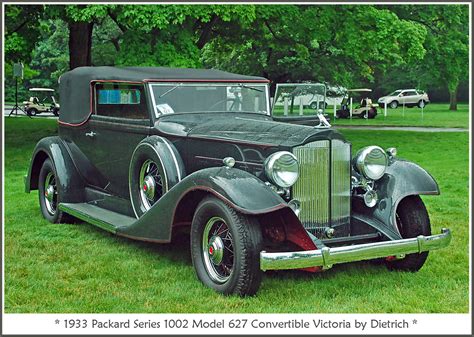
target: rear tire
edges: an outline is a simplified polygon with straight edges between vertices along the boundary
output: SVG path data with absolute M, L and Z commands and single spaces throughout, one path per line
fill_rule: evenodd
M 374 119 L 377 115 L 377 109 L 374 107 L 373 107 L 369 110 L 368 114 L 368 118 L 370 119 Z
M 27 111 L 27 115 L 32 117 L 37 115 L 38 114 L 38 110 L 34 108 L 29 109 Z
M 420 100 L 417 105 L 419 108 L 425 108 L 426 106 L 426 102 L 424 100 Z
M 396 216 L 398 229 L 403 238 L 413 238 L 422 235 L 426 236 L 431 235 L 431 231 L 430 220 L 424 204 L 421 198 L 417 195 L 404 198 L 398 205 Z M 424 264 L 428 256 L 428 252 L 421 252 L 423 253 L 408 254 L 405 258 L 397 260 L 387 261 L 386 262 L 387 267 L 391 270 L 397 270 L 415 272 L 419 270 Z
M 41 168 L 38 181 L 39 201 L 41 211 L 44 218 L 52 223 L 73 222 L 73 218 L 59 209 L 59 204 L 61 200 L 60 188 L 60 184 L 57 176 L 55 166 L 49 158 L 44 161 L 44 162 Z
M 262 246 L 262 236 L 258 222 L 255 218 L 239 213 L 220 200 L 212 196 L 204 199 L 197 207 L 191 226 L 191 250 L 192 260 L 197 276 L 203 284 L 225 295 L 251 296 L 255 294 L 260 286 L 262 275 L 260 268 L 259 257 Z

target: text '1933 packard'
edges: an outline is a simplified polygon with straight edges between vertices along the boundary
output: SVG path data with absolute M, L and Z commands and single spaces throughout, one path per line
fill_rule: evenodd
M 363 260 L 383 259 L 390 269 L 416 271 L 424 264 L 429 251 L 447 246 L 451 239 L 450 230 L 442 229 L 441 234 L 431 235 L 430 221 L 420 194 L 439 194 L 437 183 L 424 169 L 409 161 L 399 159 L 394 148 L 385 150 L 377 146 L 362 147 L 353 157 L 350 143 L 328 123 L 320 111 L 317 115 L 321 122 L 317 127 L 284 122 L 284 118 L 272 116 L 268 79 L 234 74 L 216 70 L 131 67 L 80 67 L 60 76 L 61 110 L 58 135 L 41 139 L 34 150 L 25 183 L 26 191 L 38 190 L 42 215 L 52 223 L 67 222 L 71 216 L 98 226 L 117 235 L 132 239 L 169 244 L 179 233 L 189 233 L 192 260 L 197 276 L 202 283 L 224 294 L 253 295 L 259 288 L 264 270 L 300 269 L 312 272 L 326 270 L 335 264 Z M 274 102 L 281 91 L 277 86 Z

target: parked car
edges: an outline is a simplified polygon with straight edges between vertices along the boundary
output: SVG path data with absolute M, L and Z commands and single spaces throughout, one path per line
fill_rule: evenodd
M 23 102 L 25 110 L 28 116 L 34 116 L 38 114 L 46 112 L 50 112 L 57 116 L 59 115 L 60 106 L 57 102 L 54 95 L 54 89 L 48 88 L 30 88 L 31 96 L 28 101 Z
M 401 105 L 408 107 L 412 107 L 417 106 L 420 108 L 424 108 L 430 101 L 427 93 L 423 91 L 415 89 L 400 89 L 378 99 L 378 102 L 381 107 L 385 107 L 386 103 L 389 107 L 394 109 Z
M 71 215 L 118 235 L 131 239 L 170 244 L 176 236 L 185 233 L 190 235 L 190 252 L 197 276 L 202 283 L 224 294 L 253 295 L 259 289 L 263 270 L 302 269 L 312 272 L 325 270 L 338 263 L 383 258 L 390 269 L 416 271 L 422 267 L 430 250 L 447 246 L 451 238 L 450 230 L 442 229 L 442 234 L 432 235 L 428 213 L 419 194 L 439 194 L 437 183 L 424 169 L 412 162 L 399 159 L 394 148 L 385 150 L 377 146 L 367 146 L 352 154 L 351 144 L 338 132 L 325 123 L 312 127 L 274 121 L 270 110 L 269 81 L 264 78 L 203 69 L 83 67 L 64 73 L 59 80 L 62 105 L 57 136 L 43 138 L 36 145 L 25 181 L 25 191 L 38 190 L 42 216 L 53 223 L 68 222 Z
M 336 118 L 347 118 L 351 117 L 351 99 L 353 104 L 352 109 L 352 116 L 361 118 L 372 119 L 377 116 L 377 107 L 380 105 L 372 103 L 372 99 L 368 95 L 373 91 L 370 89 L 362 88 L 360 89 L 350 89 L 346 90 L 346 94 L 343 98 L 341 105 L 341 109 L 336 111 Z

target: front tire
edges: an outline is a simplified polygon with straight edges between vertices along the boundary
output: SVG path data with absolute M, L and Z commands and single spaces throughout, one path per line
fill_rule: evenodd
M 225 295 L 231 295 L 250 296 L 256 293 L 261 283 L 262 273 L 260 269 L 259 258 L 262 245 L 262 237 L 259 225 L 256 219 L 237 212 L 222 201 L 214 197 L 207 197 L 197 207 L 191 226 L 191 250 L 192 260 L 197 276 L 203 284 Z
M 399 203 L 396 214 L 397 226 L 400 233 L 403 238 L 413 238 L 422 235 L 427 236 L 431 235 L 431 229 L 430 220 L 424 204 L 421 198 L 417 196 L 410 196 L 405 198 Z M 419 270 L 424 264 L 428 256 L 428 252 L 423 252 L 421 253 L 409 254 L 402 259 L 389 261 L 385 261 L 387 266 L 390 270 L 397 270 L 415 272 Z
M 398 107 L 398 101 L 392 101 L 389 105 L 390 108 L 395 109 Z
M 59 223 L 71 221 L 73 219 L 58 208 L 61 199 L 60 190 L 60 184 L 57 176 L 55 167 L 49 158 L 44 161 L 44 162 L 40 171 L 38 183 L 39 199 L 40 208 L 43 216 L 45 219 L 52 223 Z

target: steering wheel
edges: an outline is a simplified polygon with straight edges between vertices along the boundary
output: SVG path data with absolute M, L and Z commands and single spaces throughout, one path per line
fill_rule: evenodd
M 229 109 L 229 111 L 234 111 L 233 109 L 236 104 L 240 102 L 240 99 L 238 98 L 227 98 L 223 100 L 221 100 L 219 101 L 210 106 L 208 109 L 211 110 L 215 107 L 219 105 L 220 104 L 229 102 L 233 102 Z

